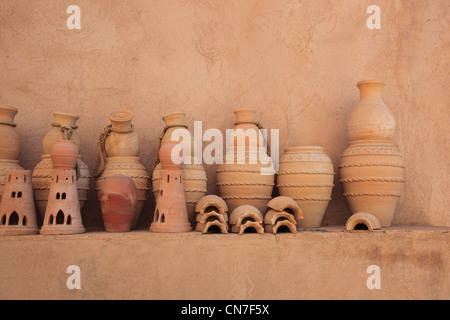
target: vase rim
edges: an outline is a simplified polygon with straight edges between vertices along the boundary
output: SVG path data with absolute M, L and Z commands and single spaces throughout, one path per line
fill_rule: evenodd
M 9 109 L 7 110 L 15 111 L 16 113 L 18 112 L 18 108 L 10 106 L 8 106 L 0 105 L 0 109 Z
M 386 83 L 380 80 L 362 80 L 358 82 L 357 83 L 357 87 L 360 87 L 360 85 L 369 84 L 377 84 L 382 85 L 384 86 L 385 84 Z
M 133 114 L 131 111 L 125 110 L 118 110 L 110 113 L 109 116 L 108 116 L 111 121 L 120 122 L 127 122 L 132 120 L 133 118 Z
M 163 115 L 162 118 L 163 120 L 168 117 L 177 115 L 181 115 L 185 116 L 185 113 L 181 111 L 173 111 L 175 112 L 170 112 Z

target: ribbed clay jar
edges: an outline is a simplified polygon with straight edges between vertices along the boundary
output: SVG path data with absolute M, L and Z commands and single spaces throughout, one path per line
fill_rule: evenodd
M 241 205 L 252 205 L 265 214 L 267 204 L 272 198 L 275 177 L 273 172 L 264 171 L 270 168 L 270 161 L 267 151 L 267 145 L 260 132 L 260 127 L 256 117 L 257 113 L 256 109 L 248 108 L 238 108 L 234 110 L 236 118 L 234 129 L 234 143 L 227 145 L 226 151 L 222 165 L 218 164 L 216 171 L 216 182 L 220 195 L 225 201 L 230 211 Z
M 372 214 L 378 219 L 382 227 L 390 227 L 394 215 L 398 200 L 401 195 L 404 181 L 404 167 L 402 154 L 393 142 L 388 140 L 357 140 L 350 143 L 348 147 L 344 152 L 341 158 L 340 171 L 340 181 L 343 185 L 344 193 L 351 210 L 354 214 L 360 212 L 366 212 Z
M 132 179 L 135 184 L 137 201 L 135 214 L 132 221 L 131 229 L 135 229 L 147 198 L 147 193 L 149 189 L 149 184 L 150 178 L 147 170 L 141 162 L 139 155 L 140 146 L 139 145 L 139 138 L 132 125 L 133 113 L 125 110 L 112 112 L 109 116 L 111 123 L 109 135 L 106 136 L 105 147 L 106 160 L 104 169 L 102 173 L 96 180 L 96 189 L 98 193 L 98 199 L 100 199 L 100 193 L 102 184 L 106 178 L 116 175 L 123 175 Z
M 348 133 L 350 141 L 348 147 L 344 152 L 341 158 L 340 171 L 340 181 L 343 185 L 345 196 L 353 214 L 364 212 L 374 215 L 379 221 L 382 227 L 390 227 L 398 200 L 401 195 L 404 176 L 404 167 L 401 153 L 393 141 L 395 126 L 395 120 L 392 113 L 381 98 L 381 91 L 385 84 L 381 81 L 365 80 L 357 83 L 360 93 L 360 100 L 350 114 L 348 121 Z
M 202 164 L 197 164 L 194 162 L 198 162 L 194 156 L 194 137 L 189 132 L 185 123 L 185 114 L 182 112 L 173 112 L 165 115 L 162 118 L 166 125 L 164 134 L 161 140 L 161 144 L 172 140 L 172 133 L 176 130 L 180 130 L 177 132 L 185 132 L 186 136 L 190 136 L 190 150 L 191 154 L 183 157 L 185 159 L 182 167 L 182 171 L 186 204 L 188 213 L 189 221 L 193 227 L 196 225 L 196 216 L 195 209 L 197 202 L 207 193 L 207 179 L 205 170 Z M 159 181 L 161 166 L 159 162 L 153 170 L 152 179 L 152 190 L 156 201 L 159 190 Z M 183 150 L 189 150 L 189 144 L 183 144 L 180 138 L 180 141 L 183 146 Z M 190 160 L 188 164 L 186 160 Z
M 5 106 L 0 106 L 0 200 L 2 195 L 6 172 L 10 170 L 23 170 L 18 160 L 20 153 L 20 137 L 15 128 L 14 118 L 18 112 L 17 108 Z
M 297 225 L 302 228 L 320 227 L 327 207 L 331 199 L 331 195 L 333 186 L 334 170 L 332 162 L 321 146 L 300 146 L 287 148 L 280 159 L 279 168 L 277 175 L 277 187 L 281 196 L 286 196 L 295 200 L 302 210 L 304 215 L 303 219 L 297 220 Z
M 82 147 L 82 142 L 80 137 L 76 130 L 78 125 L 76 123 L 79 118 L 77 115 L 59 112 L 53 112 L 54 121 L 52 123 L 52 127 L 44 136 L 42 144 L 43 150 L 43 154 L 39 163 L 34 167 L 32 175 L 32 181 L 34 196 L 38 211 L 42 217 L 44 217 L 46 209 L 52 174 L 53 167 L 50 154 L 52 148 L 57 141 L 64 140 L 69 140 L 76 144 L 79 153 Z M 78 169 L 77 189 L 80 206 L 80 210 L 83 208 L 87 200 L 87 195 L 89 191 L 90 181 L 91 176 L 89 168 L 79 155 L 77 163 Z

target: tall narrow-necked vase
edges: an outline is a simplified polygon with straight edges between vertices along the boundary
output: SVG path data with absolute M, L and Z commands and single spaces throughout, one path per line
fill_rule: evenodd
M 260 130 L 260 125 L 257 119 L 257 110 L 250 108 L 238 108 L 234 110 L 236 118 L 233 134 L 230 138 L 226 147 L 223 163 L 217 166 L 216 175 L 216 183 L 218 187 L 220 196 L 225 200 L 230 211 L 242 205 L 250 205 L 255 207 L 261 212 L 265 213 L 267 204 L 272 198 L 275 177 L 273 173 L 264 170 L 270 168 L 270 160 L 267 151 L 267 143 Z
M 381 94 L 384 83 L 380 81 L 362 81 L 357 84 L 360 91 L 360 100 L 351 113 L 348 122 L 349 145 L 342 155 L 340 166 L 340 181 L 343 185 L 344 194 L 353 214 L 364 212 L 371 214 L 377 218 L 382 228 L 391 226 L 398 200 L 401 196 L 404 179 L 404 167 L 402 154 L 393 140 L 395 128 L 395 120 L 392 113 L 383 101 Z
M 141 162 L 139 155 L 140 149 L 139 138 L 132 125 L 133 113 L 126 110 L 121 110 L 110 113 L 109 118 L 111 124 L 105 127 L 100 138 L 104 140 L 104 150 L 99 150 L 99 158 L 103 164 L 95 171 L 96 183 L 96 187 L 98 194 L 98 199 L 102 199 L 100 193 L 102 185 L 106 178 L 116 175 L 123 175 L 132 179 L 136 188 L 136 208 L 131 225 L 131 229 L 135 229 L 147 198 L 147 193 L 149 189 L 149 184 L 150 178 L 147 170 Z M 107 156 L 104 158 L 103 152 Z

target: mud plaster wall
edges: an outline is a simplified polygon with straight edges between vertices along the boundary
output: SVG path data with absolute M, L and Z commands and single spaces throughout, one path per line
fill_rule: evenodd
M 286 147 L 300 145 L 322 145 L 333 162 L 336 170 L 335 186 L 323 225 L 344 224 L 351 213 L 342 195 L 337 166 L 347 143 L 346 123 L 348 115 L 359 99 L 356 82 L 365 79 L 378 79 L 386 82 L 383 98 L 394 114 L 397 122 L 395 141 L 404 154 L 406 181 L 393 224 L 409 225 L 416 224 L 450 226 L 447 210 L 450 205 L 450 130 L 449 81 L 450 45 L 449 0 L 384 0 L 356 1 L 305 0 L 167 1 L 10 0 L 0 2 L 0 104 L 18 107 L 17 130 L 22 138 L 21 165 L 30 170 L 40 161 L 42 137 L 49 130 L 53 111 L 69 112 L 80 115 L 78 131 L 83 141 L 82 158 L 92 169 L 97 157 L 96 140 L 103 127 L 109 123 L 107 116 L 113 110 L 126 109 L 135 113 L 134 125 L 141 139 L 141 158 L 149 171 L 157 151 L 158 137 L 164 126 L 161 115 L 176 110 L 183 110 L 191 129 L 194 120 L 203 120 L 203 130 L 233 128 L 235 107 L 253 107 L 258 108 L 264 127 L 280 129 L 280 153 Z M 88 228 L 103 227 L 95 191 L 91 192 L 82 216 Z M 81 7 L 81 30 L 68 30 L 66 9 L 71 3 Z M 381 30 L 369 30 L 366 25 L 368 6 L 373 4 L 381 7 Z M 150 195 L 140 222 L 140 227 L 149 227 L 154 198 Z M 215 166 L 207 166 L 208 193 L 218 193 L 215 184 Z

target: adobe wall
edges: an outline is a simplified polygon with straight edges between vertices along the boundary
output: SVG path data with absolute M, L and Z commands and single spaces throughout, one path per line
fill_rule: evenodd
M 395 116 L 397 123 L 395 141 L 404 154 L 406 181 L 394 220 L 394 225 L 420 225 L 450 226 L 449 205 L 450 140 L 449 81 L 449 2 L 444 0 L 308 1 L 275 0 L 255 1 L 90 1 L 86 0 L 66 1 L 23 0 L 0 2 L 0 104 L 18 107 L 17 129 L 22 139 L 21 164 L 30 170 L 40 161 L 42 137 L 50 127 L 53 111 L 69 112 L 80 115 L 78 131 L 83 141 L 82 156 L 91 169 L 95 165 L 97 136 L 108 122 L 107 115 L 113 110 L 126 109 L 135 113 L 134 125 L 141 139 L 141 158 L 149 171 L 157 151 L 159 135 L 164 126 L 161 115 L 176 110 L 184 111 L 191 129 L 194 120 L 203 120 L 203 129 L 217 128 L 223 131 L 233 126 L 235 107 L 255 107 L 260 111 L 262 124 L 267 128 L 280 129 L 280 152 L 286 147 L 300 145 L 323 145 L 337 170 L 341 154 L 347 146 L 346 119 L 359 98 L 356 82 L 366 79 L 378 79 L 387 82 L 382 96 Z M 324 225 L 343 225 L 350 214 L 336 173 L 333 196 L 324 219 Z M 82 215 L 87 228 L 103 228 L 94 190 Z M 367 7 L 375 3 L 381 8 L 381 30 L 369 30 L 366 25 Z M 69 30 L 66 25 L 68 4 L 77 4 L 81 9 L 81 30 Z M 208 193 L 218 193 L 215 184 L 215 165 L 207 166 Z M 140 223 L 141 228 L 149 227 L 154 199 L 150 197 Z

